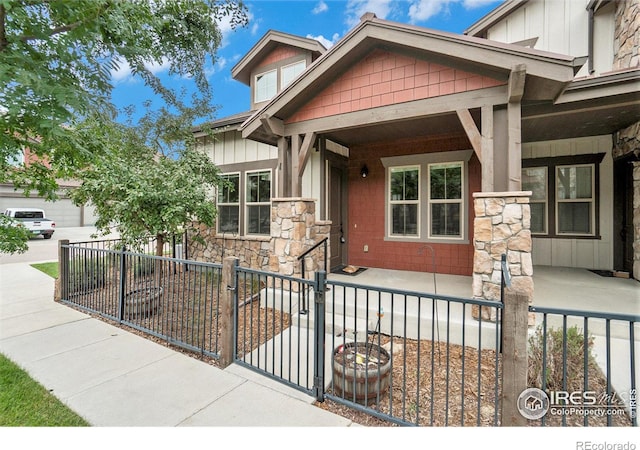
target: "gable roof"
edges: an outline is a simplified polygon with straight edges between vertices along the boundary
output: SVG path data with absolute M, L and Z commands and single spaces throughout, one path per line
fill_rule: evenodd
M 251 71 L 270 53 L 280 45 L 284 45 L 299 48 L 311 52 L 314 58 L 326 52 L 326 48 L 319 42 L 315 40 L 273 30 L 269 30 L 231 70 L 232 76 L 235 79 L 249 86 Z
M 530 0 L 506 0 L 506 1 L 478 20 L 463 32 L 465 35 L 483 37 L 487 30 L 519 8 Z
M 379 19 L 373 13 L 363 15 L 360 23 L 335 45 L 308 67 L 304 73 L 246 121 L 241 128 L 244 138 L 249 137 L 262 126 L 260 117 L 267 116 L 285 120 L 350 67 L 375 48 L 384 48 L 395 52 L 416 55 L 443 65 L 453 66 L 500 80 L 507 81 L 513 68 L 523 63 L 526 67 L 525 97 L 554 100 L 572 79 L 584 60 L 572 57 L 474 37 L 438 31 Z

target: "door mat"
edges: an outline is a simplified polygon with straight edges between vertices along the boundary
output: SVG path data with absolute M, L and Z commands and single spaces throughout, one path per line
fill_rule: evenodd
M 607 270 L 601 270 L 589 269 L 589 271 L 603 277 L 613 277 L 614 275 L 613 271 Z
M 354 266 L 350 265 L 340 265 L 333 269 L 332 269 L 331 273 L 338 274 L 354 276 L 359 274 L 367 270 L 367 268 Z

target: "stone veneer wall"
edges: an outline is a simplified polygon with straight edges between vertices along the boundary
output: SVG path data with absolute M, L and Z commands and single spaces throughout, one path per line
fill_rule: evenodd
M 622 69 L 640 66 L 640 0 L 617 1 L 615 23 L 614 50 L 615 52 L 613 70 Z
M 532 192 L 484 192 L 473 194 L 475 214 L 474 225 L 474 260 L 472 286 L 474 298 L 500 301 L 501 287 L 501 257 L 505 253 L 511 276 L 511 289 L 528 296 L 530 303 L 533 297 L 533 267 L 531 254 L 532 246 L 530 227 L 530 210 L 529 199 Z M 482 314 L 482 319 L 495 320 L 495 309 L 485 308 Z M 478 319 L 478 307 L 473 309 L 473 317 Z
M 272 199 L 271 248 L 272 252 L 269 259 L 269 271 L 289 276 L 301 277 L 301 264 L 298 257 L 321 240 L 329 237 L 331 221 L 316 221 L 315 214 L 315 201 L 311 199 L 297 198 Z M 322 245 L 305 258 L 306 272 L 305 277 L 307 278 L 324 263 L 325 256 Z M 330 258 L 329 245 L 327 245 L 327 262 Z
M 331 221 L 315 221 L 315 201 L 310 199 L 289 198 L 272 200 L 271 217 L 271 236 L 234 236 L 230 234 L 222 235 L 216 233 L 215 227 L 200 226 L 199 233 L 204 242 L 197 242 L 192 236 L 189 240 L 189 257 L 196 260 L 219 263 L 227 256 L 239 257 L 239 266 L 297 277 L 301 276 L 301 264 L 297 257 L 329 235 Z M 306 278 L 311 278 L 318 267 L 323 267 L 324 255 L 322 247 L 305 258 Z M 328 245 L 326 259 L 330 258 Z
M 218 263 L 222 263 L 223 259 L 228 256 L 234 256 L 239 258 L 239 262 L 241 266 L 259 270 L 268 270 L 271 251 L 271 238 L 268 236 L 263 237 L 255 236 L 235 236 L 231 234 L 221 235 L 216 233 L 215 227 L 208 227 L 201 225 L 198 233 L 204 242 L 198 242 L 191 236 L 188 241 L 189 246 L 188 253 L 189 258 L 200 261 Z

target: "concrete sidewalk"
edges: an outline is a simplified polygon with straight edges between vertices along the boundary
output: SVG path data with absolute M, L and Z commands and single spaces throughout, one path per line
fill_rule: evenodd
M 0 272 L 0 352 L 15 362 L 72 409 L 94 426 L 311 426 L 348 427 L 357 424 L 312 405 L 313 398 L 237 365 L 222 370 L 104 322 L 53 301 L 54 280 L 25 263 L 3 264 Z

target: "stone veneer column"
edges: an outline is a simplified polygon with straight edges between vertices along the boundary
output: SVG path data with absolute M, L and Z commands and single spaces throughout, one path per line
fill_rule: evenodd
M 500 301 L 501 283 L 501 255 L 506 254 L 511 276 L 511 289 L 527 295 L 531 301 L 533 297 L 533 288 L 532 241 L 530 229 L 530 209 L 529 200 L 531 191 L 519 192 L 485 192 L 473 194 L 475 214 L 474 225 L 474 239 L 473 298 Z M 483 309 L 482 319 L 495 320 L 495 309 Z M 477 306 L 471 311 L 474 318 L 479 318 Z
M 329 236 L 330 221 L 315 222 L 315 203 L 313 199 L 296 198 L 272 199 L 271 220 L 271 253 L 269 265 L 269 270 L 287 276 L 301 277 L 301 264 L 298 257 L 318 242 Z M 318 267 L 325 258 L 321 247 L 305 260 L 307 272 L 306 277 Z
M 633 175 L 633 220 L 634 238 L 633 249 L 634 253 L 633 270 L 633 276 L 636 280 L 640 280 L 640 162 L 634 162 Z

